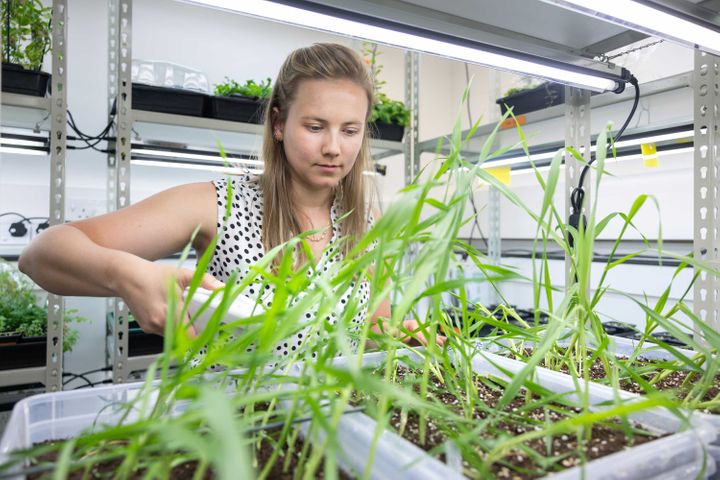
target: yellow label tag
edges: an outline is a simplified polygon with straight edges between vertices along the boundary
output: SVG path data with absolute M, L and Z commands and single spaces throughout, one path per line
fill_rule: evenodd
M 654 143 L 649 143 L 647 144 L 641 144 L 641 148 L 643 159 L 643 166 L 649 168 L 655 168 L 659 167 L 659 161 L 656 144 Z
M 511 166 L 504 166 L 500 167 L 487 168 L 485 170 L 505 185 L 510 185 L 511 181 L 511 176 L 510 174 L 511 170 Z

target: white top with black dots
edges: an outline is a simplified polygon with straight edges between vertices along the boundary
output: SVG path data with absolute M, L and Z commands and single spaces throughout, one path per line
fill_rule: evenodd
M 228 188 L 227 179 L 214 181 L 217 195 L 217 218 L 218 240 L 213 257 L 206 271 L 221 281 L 226 282 L 233 272 L 238 271 L 237 281 L 241 281 L 249 273 L 249 267 L 262 258 L 265 252 L 262 243 L 262 212 L 263 198 L 256 177 L 249 176 L 231 177 L 232 185 L 232 201 L 226 226 L 224 228 Z M 362 281 L 355 293 L 361 307 L 352 321 L 352 335 L 357 332 L 367 316 L 367 308 L 369 297 L 369 285 Z M 303 329 L 291 337 L 276 345 L 274 351 L 276 356 L 285 357 L 299 349 L 308 334 L 307 329 Z M 266 284 L 263 292 L 258 284 L 251 284 L 243 293 L 252 298 L 259 298 L 264 306 L 270 307 L 274 294 L 274 286 Z M 334 202 L 331 208 L 332 233 L 331 242 L 337 239 L 340 233 L 336 220 L 339 216 L 338 207 Z M 326 271 L 332 263 L 339 261 L 337 256 L 332 256 L 327 252 L 319 264 Z M 341 306 L 346 304 L 355 285 L 351 285 L 349 290 L 340 298 Z M 334 313 L 326 316 L 326 321 L 334 323 L 336 319 Z M 308 311 L 304 316 L 308 319 L 313 318 L 315 311 Z M 201 349 L 200 354 L 205 355 L 205 349 Z M 369 218 L 369 224 L 372 225 L 373 219 Z M 354 349 L 356 342 L 351 342 Z

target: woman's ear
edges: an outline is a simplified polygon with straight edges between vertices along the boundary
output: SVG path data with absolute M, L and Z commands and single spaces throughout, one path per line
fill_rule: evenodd
M 273 107 L 271 111 L 271 123 L 272 127 L 273 137 L 276 141 L 281 142 L 283 141 L 283 126 L 284 128 L 283 122 L 280 121 L 280 113 L 278 107 Z

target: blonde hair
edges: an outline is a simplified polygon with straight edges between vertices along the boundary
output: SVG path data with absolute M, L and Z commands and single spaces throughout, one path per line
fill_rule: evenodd
M 350 48 L 334 43 L 319 43 L 308 47 L 295 50 L 287 57 L 279 72 L 264 114 L 264 134 L 262 150 L 265 171 L 260 177 L 259 183 L 264 198 L 263 205 L 262 240 L 266 252 L 301 233 L 301 228 L 289 197 L 290 187 L 290 171 L 282 142 L 275 139 L 273 122 L 284 122 L 301 81 L 311 79 L 344 79 L 352 81 L 363 88 L 367 94 L 368 106 L 365 119 L 367 124 L 373 103 L 373 86 L 367 70 L 361 57 Z M 344 214 L 350 212 L 341 222 L 341 235 L 347 238 L 342 250 L 344 255 L 367 230 L 369 212 L 366 203 L 366 180 L 363 174 L 370 162 L 370 153 L 367 125 L 363 134 L 362 146 L 355 163 L 348 175 L 343 178 L 336 189 L 336 201 Z M 303 252 L 297 249 L 298 260 L 304 260 Z M 273 119 L 273 112 L 276 108 L 278 113 Z

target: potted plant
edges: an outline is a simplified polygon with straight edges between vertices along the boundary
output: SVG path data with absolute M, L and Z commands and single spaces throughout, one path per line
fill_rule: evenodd
M 512 88 L 508 90 L 502 98 L 495 100 L 500 107 L 502 115 L 511 107 L 514 115 L 519 115 L 565 103 L 565 85 L 552 82 L 546 82 L 539 85 L 520 88 Z
M 271 79 L 267 77 L 265 81 L 256 82 L 248 79 L 243 85 L 230 78 L 226 77 L 226 81 L 215 86 L 215 96 L 211 98 L 210 117 L 232 121 L 259 124 L 263 123 L 263 115 L 266 103 L 270 97 L 272 90 Z
M 370 118 L 370 131 L 374 137 L 385 140 L 402 141 L 405 127 L 409 124 L 409 110 L 402 101 L 392 100 L 380 90 L 386 82 L 379 79 L 384 66 L 378 62 L 378 58 L 381 54 L 376 43 L 363 42 L 362 52 L 366 63 L 369 66 L 375 100 Z
M 42 366 L 46 364 L 47 325 L 48 309 L 39 305 L 31 284 L 25 276 L 9 263 L 0 261 L 0 337 L 0 370 Z M 78 337 L 77 330 L 70 328 L 69 323 L 87 320 L 77 315 L 75 310 L 66 310 L 64 315 L 65 321 L 65 326 L 63 338 L 63 351 L 70 351 L 77 341 Z
M 40 0 L 3 0 L 0 4 L 0 16 L 2 20 L 2 91 L 44 97 L 47 91 L 50 77 L 48 73 L 40 71 L 45 55 L 51 50 L 51 7 L 45 8 Z

